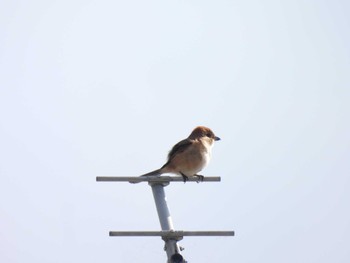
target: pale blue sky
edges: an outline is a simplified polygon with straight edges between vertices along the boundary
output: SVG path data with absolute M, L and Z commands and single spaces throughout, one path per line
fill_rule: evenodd
M 292 263 L 299 262 L 330 263 L 350 263 L 350 163 L 350 33 L 350 1 L 155 1 L 75 1 L 4 1 L 0 5 L 0 261 L 7 263 L 118 262 L 165 262 L 162 239 L 154 238 L 108 238 L 108 230 L 159 230 L 159 224 L 150 189 L 146 184 L 95 183 L 97 175 L 138 175 L 160 167 L 172 145 L 187 136 L 196 125 L 210 126 L 222 140 L 214 146 L 212 163 L 201 174 L 222 176 L 222 183 L 190 184 L 172 184 L 166 191 L 175 226 L 179 230 L 236 230 L 234 238 L 185 238 L 180 244 L 186 248 L 183 254 L 189 262 Z

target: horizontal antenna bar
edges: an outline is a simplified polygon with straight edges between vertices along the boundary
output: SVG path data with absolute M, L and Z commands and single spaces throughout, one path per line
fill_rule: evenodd
M 110 231 L 108 236 L 121 236 L 125 237 L 126 236 L 160 236 L 163 238 L 169 238 L 167 239 L 176 238 L 181 238 L 185 236 L 234 236 L 234 231 Z
M 158 183 L 179 182 L 183 182 L 183 178 L 182 177 L 170 176 L 149 176 L 127 177 L 115 177 L 101 176 L 97 176 L 95 181 L 102 182 L 125 182 L 136 183 L 143 182 Z M 221 181 L 221 177 L 204 177 L 202 182 L 219 182 Z M 187 183 L 188 182 L 198 182 L 198 178 L 194 176 L 192 177 L 188 177 Z

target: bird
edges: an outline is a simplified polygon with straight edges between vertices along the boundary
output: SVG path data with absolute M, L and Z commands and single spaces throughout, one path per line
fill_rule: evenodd
M 184 183 L 191 177 L 196 177 L 198 178 L 197 182 L 203 181 L 204 177 L 205 176 L 197 174 L 209 163 L 211 156 L 211 149 L 215 141 L 219 141 L 221 139 L 216 136 L 210 128 L 202 126 L 197 126 L 186 139 L 182 140 L 173 146 L 169 152 L 167 158 L 167 162 L 160 168 L 145 174 L 141 175 L 142 177 L 147 176 L 159 176 L 165 173 L 170 173 L 182 176 Z

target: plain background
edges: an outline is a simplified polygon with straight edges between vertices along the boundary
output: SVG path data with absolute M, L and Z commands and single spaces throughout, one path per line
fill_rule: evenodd
M 0 8 L 0 261 L 4 263 L 101 262 L 165 262 L 162 239 L 156 238 L 108 238 L 109 230 L 160 230 L 150 188 L 146 184 L 96 183 L 94 178 L 99 175 L 120 176 L 136 176 L 160 167 L 172 145 L 188 136 L 196 125 L 206 125 L 223 139 L 214 146 L 212 162 L 201 174 L 222 177 L 222 183 L 178 183 L 167 187 L 166 191 L 175 226 L 179 230 L 236 230 L 236 237 L 185 238 L 180 244 L 186 248 L 183 254 L 189 262 L 253 262 L 284 263 L 307 262 L 324 263 L 329 262 L 350 263 L 350 195 L 349 191 L 350 175 L 350 89 L 350 1 L 301 1 L 183 1 L 121 1 L 91 0 L 79 1 L 1 0 Z

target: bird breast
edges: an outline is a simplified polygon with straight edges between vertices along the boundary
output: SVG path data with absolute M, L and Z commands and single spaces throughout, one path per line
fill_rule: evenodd
M 206 141 L 207 140 L 201 140 L 203 141 L 199 141 L 195 142 L 191 152 L 188 165 L 192 169 L 189 169 L 191 174 L 195 174 L 202 170 L 209 163 L 211 156 L 211 151 L 212 145 L 211 143 Z

